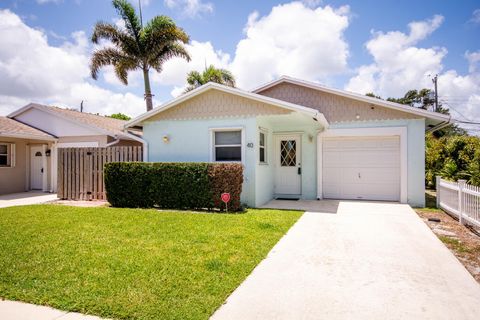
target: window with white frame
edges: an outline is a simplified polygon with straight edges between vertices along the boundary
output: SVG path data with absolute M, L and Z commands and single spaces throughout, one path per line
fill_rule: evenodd
M 259 162 L 265 164 L 267 163 L 267 137 L 266 132 L 261 130 L 259 133 Z
M 213 130 L 213 160 L 220 162 L 242 162 L 242 130 L 238 129 L 233 130 Z
M 13 167 L 14 165 L 14 154 L 13 156 L 14 150 L 14 144 L 10 143 L 1 143 L 0 141 L 0 167 Z

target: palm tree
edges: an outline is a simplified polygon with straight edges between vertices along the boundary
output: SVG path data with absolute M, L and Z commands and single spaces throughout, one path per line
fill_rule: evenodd
M 180 57 L 190 61 L 190 57 L 184 46 L 189 40 L 189 36 L 167 16 L 156 16 L 143 27 L 142 17 L 137 15 L 132 5 L 126 0 L 113 0 L 112 4 L 125 24 L 125 29 L 111 23 L 101 22 L 96 23 L 91 39 L 93 43 L 97 44 L 102 40 L 110 41 L 114 46 L 106 46 L 94 52 L 90 63 L 91 76 L 97 80 L 100 68 L 113 64 L 116 75 L 120 81 L 126 85 L 128 84 L 128 72 L 135 70 L 142 69 L 144 79 L 146 107 L 148 111 L 152 109 L 152 96 L 148 71 L 152 68 L 161 73 L 164 62 L 174 57 Z
M 235 79 L 232 73 L 226 69 L 216 68 L 212 65 L 211 65 L 201 73 L 194 71 L 189 72 L 187 76 L 187 80 L 188 86 L 185 91 L 186 92 L 190 91 L 196 88 L 209 82 L 214 82 L 232 87 L 235 87 Z

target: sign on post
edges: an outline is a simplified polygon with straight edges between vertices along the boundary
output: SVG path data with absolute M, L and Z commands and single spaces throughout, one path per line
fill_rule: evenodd
M 222 193 L 221 196 L 221 200 L 225 203 L 226 207 L 226 212 L 228 212 L 228 202 L 229 202 L 231 198 L 230 193 Z

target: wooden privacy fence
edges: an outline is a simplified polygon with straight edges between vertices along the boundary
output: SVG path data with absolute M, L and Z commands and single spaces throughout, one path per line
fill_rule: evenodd
M 461 224 L 469 224 L 476 227 L 480 227 L 480 187 L 478 187 L 467 184 L 465 180 L 460 180 L 457 182 L 446 181 L 437 176 L 436 182 L 437 196 L 437 208 L 440 208 L 451 214 L 456 216 Z
M 57 191 L 59 199 L 78 200 L 106 200 L 106 195 L 103 172 L 104 164 L 112 162 L 122 162 L 143 161 L 143 151 L 141 146 L 124 146 L 122 147 L 88 148 L 60 148 L 58 151 L 58 170 Z

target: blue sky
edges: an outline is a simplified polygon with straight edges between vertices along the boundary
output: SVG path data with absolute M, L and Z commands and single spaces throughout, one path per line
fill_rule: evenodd
M 427 74 L 439 73 L 444 100 L 466 117 L 480 119 L 480 80 L 478 64 L 480 58 L 480 3 L 476 1 L 394 1 L 390 0 L 376 1 L 301 1 L 297 3 L 289 1 L 142 0 L 145 21 L 158 14 L 170 15 L 191 37 L 194 62 L 189 65 L 180 61 L 170 63 L 165 69 L 165 74 L 153 77 L 153 87 L 157 104 L 170 99 L 182 90 L 186 71 L 201 68 L 205 61 L 233 70 L 241 88 L 248 89 L 285 73 L 294 76 L 357 92 L 374 91 L 383 96 L 397 96 L 409 89 L 432 86 Z M 0 23 L 0 40 L 11 48 L 0 49 L 0 76 L 7 85 L 0 89 L 0 113 L 6 113 L 31 100 L 48 103 L 76 106 L 85 98 L 89 111 L 104 113 L 122 111 L 134 115 L 143 111 L 142 84 L 140 75 L 131 75 L 131 85 L 126 87 L 116 83 L 111 72 L 106 71 L 99 81 L 94 81 L 88 77 L 88 58 L 93 48 L 88 41 L 94 23 L 99 20 L 114 22 L 116 16 L 109 0 L 1 0 L 0 13 L 9 17 Z M 35 57 L 25 67 L 28 71 L 18 75 L 11 71 L 14 66 L 22 65 L 18 60 L 30 58 L 22 56 L 23 49 L 13 50 L 12 46 L 20 46 L 15 40 L 26 38 L 30 49 L 37 46 L 42 52 L 52 52 L 43 58 Z M 46 66 L 42 72 L 30 72 L 36 65 Z M 56 65 L 49 58 L 63 62 Z M 101 93 L 109 98 L 100 99 Z

